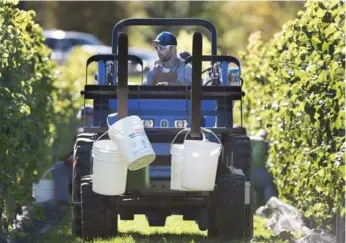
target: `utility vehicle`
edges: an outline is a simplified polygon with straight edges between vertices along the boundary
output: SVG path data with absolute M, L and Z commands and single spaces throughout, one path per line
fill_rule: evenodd
M 164 226 L 167 217 L 175 214 L 182 215 L 184 220 L 196 221 L 201 231 L 208 230 L 208 237 L 217 237 L 230 239 L 241 238 L 252 238 L 253 220 L 251 197 L 251 151 L 250 140 L 242 126 L 234 127 L 233 120 L 233 102 L 242 102 L 242 98 L 245 94 L 242 89 L 242 85 L 233 85 L 229 81 L 229 63 L 236 65 L 241 78 L 241 68 L 239 60 L 233 56 L 217 55 L 217 38 L 215 26 L 206 20 L 178 18 L 168 19 L 125 19 L 114 25 L 112 43 L 112 54 L 96 55 L 87 59 L 87 66 L 94 61 L 98 64 L 97 84 L 86 84 L 82 94 L 84 98 L 93 100 L 94 112 L 94 124 L 90 127 L 84 127 L 84 132 L 78 135 L 74 149 L 74 160 L 72 194 L 73 204 L 72 230 L 75 235 L 88 239 L 117 236 L 118 232 L 118 220 L 133 220 L 136 214 L 145 215 L 150 226 Z M 202 55 L 202 33 L 194 32 L 192 56 L 187 58 L 184 63 L 192 65 L 192 86 L 172 86 L 128 85 L 128 60 L 135 61 L 142 65 L 142 61 L 139 57 L 128 54 L 128 36 L 121 32 L 125 27 L 142 25 L 157 26 L 193 26 L 202 27 L 211 33 L 211 55 Z M 148 166 L 136 171 L 128 171 L 126 194 L 119 196 L 110 196 L 100 195 L 92 191 L 92 160 L 91 151 L 93 143 L 102 134 L 107 131 L 107 115 L 118 112 L 118 119 L 131 115 L 138 115 L 143 121 L 146 133 L 156 153 L 156 159 Z M 191 130 L 190 135 L 192 139 L 201 139 L 201 126 L 212 130 L 222 141 L 222 152 L 219 159 L 214 191 L 175 191 L 170 189 L 171 166 L 170 145 L 176 134 L 187 126 Z M 202 81 L 202 62 L 210 62 L 208 81 Z M 182 142 L 184 138 L 177 138 L 178 142 Z M 219 68 L 213 68 L 217 63 Z

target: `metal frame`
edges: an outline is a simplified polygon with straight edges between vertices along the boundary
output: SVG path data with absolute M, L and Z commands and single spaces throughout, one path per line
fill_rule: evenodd
M 202 19 L 192 18 L 132 18 L 130 19 L 125 19 L 119 22 L 114 26 L 112 36 L 112 53 L 117 55 L 118 49 L 118 36 L 120 32 L 124 27 L 131 26 L 200 26 L 205 28 L 210 31 L 211 37 L 211 49 L 212 55 L 217 55 L 217 40 L 216 29 L 214 25 L 208 21 Z
M 86 85 L 85 90 L 81 93 L 87 98 L 94 98 L 95 102 L 97 103 L 114 98 L 118 98 L 118 114 L 119 118 L 126 117 L 128 112 L 128 98 L 147 99 L 153 98 L 168 99 L 191 99 L 191 136 L 195 138 L 200 137 L 201 117 L 201 99 L 209 99 L 218 101 L 218 109 L 219 113 L 225 112 L 219 106 L 223 103 L 232 103 L 233 100 L 240 100 L 244 94 L 240 86 L 219 86 L 215 87 L 209 86 L 201 86 L 201 71 L 202 61 L 217 60 L 233 62 L 240 67 L 240 62 L 235 57 L 229 56 L 219 56 L 215 55 L 207 56 L 202 56 L 202 34 L 196 31 L 193 36 L 193 56 L 185 61 L 186 63 L 193 62 L 192 69 L 192 86 L 128 86 L 128 71 L 127 60 L 133 60 L 138 61 L 139 57 L 128 54 L 128 36 L 124 33 L 119 34 L 119 46 L 118 54 L 96 55 L 87 60 L 86 72 L 90 63 L 94 61 L 104 60 L 118 60 L 119 69 L 118 76 L 118 85 Z M 230 117 L 226 116 L 226 127 L 232 124 L 232 113 Z M 233 112 L 228 110 L 225 113 Z M 220 123 L 218 118 L 218 125 Z M 159 131 L 164 132 L 164 130 Z
M 234 62 L 240 68 L 240 62 L 235 57 L 229 56 L 217 56 L 217 39 L 215 26 L 206 20 L 199 19 L 177 18 L 164 19 L 162 18 L 151 18 L 147 19 L 136 18 L 132 19 L 126 19 L 119 22 L 114 26 L 112 36 L 112 51 L 113 55 L 106 55 L 105 59 L 118 60 L 118 86 L 100 86 L 96 88 L 86 85 L 84 93 L 85 98 L 94 98 L 99 100 L 97 103 L 101 102 L 110 98 L 118 98 L 117 110 L 119 118 L 127 117 L 128 109 L 128 104 L 127 100 L 130 98 L 139 98 L 143 99 L 147 98 L 174 99 L 191 99 L 191 133 L 192 137 L 200 137 L 201 115 L 201 99 L 211 99 L 218 100 L 218 106 L 233 100 L 240 100 L 245 93 L 241 91 L 241 87 L 214 87 L 201 87 L 201 71 L 202 61 L 207 60 L 212 62 L 220 60 Z M 127 60 L 134 59 L 138 62 L 136 58 L 128 54 L 128 36 L 124 33 L 119 33 L 123 28 L 129 26 L 164 26 L 168 25 L 191 26 L 201 26 L 210 31 L 211 37 L 212 56 L 202 56 L 202 34 L 196 31 L 193 36 L 193 55 L 185 61 L 186 63 L 193 62 L 192 69 L 192 87 L 179 87 L 176 91 L 174 87 L 163 87 L 151 86 L 141 87 L 137 86 L 131 87 L 128 86 L 128 72 Z M 233 126 L 232 122 L 228 122 L 231 118 L 227 120 L 225 124 L 218 118 L 218 125 Z M 99 56 L 91 60 L 103 59 Z M 219 113 L 225 112 L 218 108 Z M 87 65 L 90 63 L 88 59 Z
M 192 97 L 191 91 L 194 86 L 150 86 L 132 85 L 127 88 L 129 97 L 127 98 L 132 99 L 186 99 Z M 246 94 L 242 91 L 240 86 L 202 86 L 200 89 L 201 99 L 212 100 L 225 100 L 229 101 L 239 100 Z M 81 93 L 88 99 L 97 98 L 101 96 L 107 99 L 113 99 L 118 97 L 117 89 L 120 89 L 116 86 L 106 85 L 86 85 L 85 90 Z
M 119 67 L 118 78 L 118 87 L 117 91 L 118 101 L 117 107 L 118 105 L 118 115 L 120 119 L 126 117 L 128 112 L 128 62 L 127 64 L 128 56 L 128 38 L 127 34 L 123 33 L 120 33 L 119 38 L 118 63 Z

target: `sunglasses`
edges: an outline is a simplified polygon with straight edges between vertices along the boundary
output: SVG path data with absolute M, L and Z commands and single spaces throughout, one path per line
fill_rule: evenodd
M 163 45 L 156 45 L 153 47 L 157 50 L 164 50 L 170 47 L 170 45 L 165 46 Z

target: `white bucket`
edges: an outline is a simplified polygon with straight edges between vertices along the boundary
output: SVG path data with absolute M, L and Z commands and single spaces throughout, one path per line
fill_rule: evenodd
M 111 126 L 108 124 L 109 128 L 108 132 L 111 139 L 116 143 L 119 148 L 120 152 L 126 161 L 128 165 L 128 170 L 138 170 L 146 166 L 155 160 L 155 153 L 147 136 L 145 132 L 143 124 L 141 120 L 138 116 L 129 116 L 119 120 L 112 125 Z M 108 117 L 106 122 L 108 123 Z M 114 114 L 108 115 L 110 116 Z
M 51 172 L 53 168 L 54 167 L 50 168 L 46 171 L 45 172 L 38 183 L 37 184 L 33 184 L 32 190 L 33 190 L 32 196 L 35 198 L 35 202 L 38 203 L 43 203 L 54 199 L 55 197 L 55 189 L 54 182 L 53 180 L 45 179 L 50 172 Z
M 181 186 L 182 172 L 183 165 L 184 159 L 183 153 L 184 145 L 182 144 L 173 144 L 172 143 L 170 152 L 171 154 L 171 178 L 170 189 L 173 190 L 181 191 L 185 191 L 188 189 L 186 189 Z
M 217 136 L 210 130 L 205 128 L 201 128 L 203 139 L 202 141 L 194 140 L 186 140 L 186 136 L 183 144 L 184 148 L 179 152 L 182 153 L 183 159 L 181 174 L 181 187 L 193 191 L 213 191 L 214 189 L 218 162 L 222 147 L 221 142 Z M 208 132 L 213 134 L 217 139 L 220 143 L 209 142 L 205 137 L 204 132 Z M 191 129 L 183 129 L 186 131 Z M 178 132 L 177 136 L 180 134 Z
M 127 173 L 127 165 L 124 159 L 119 152 L 117 145 L 111 140 L 98 140 L 94 142 L 92 150 L 93 164 L 93 179 L 92 190 L 96 193 L 103 195 L 109 195 L 111 196 L 124 194 L 126 189 Z
M 98 140 L 94 142 L 93 147 L 93 151 L 97 151 L 104 150 L 104 151 L 118 153 L 118 148 L 117 144 L 113 142 L 110 140 Z M 100 138 L 103 136 L 102 134 Z

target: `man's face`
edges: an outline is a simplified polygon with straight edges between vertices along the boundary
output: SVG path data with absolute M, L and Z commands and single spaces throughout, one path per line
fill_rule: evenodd
M 159 59 L 163 62 L 165 62 L 169 61 L 172 57 L 173 53 L 172 48 L 172 46 L 165 46 L 159 45 L 155 45 L 155 48 L 158 54 Z

